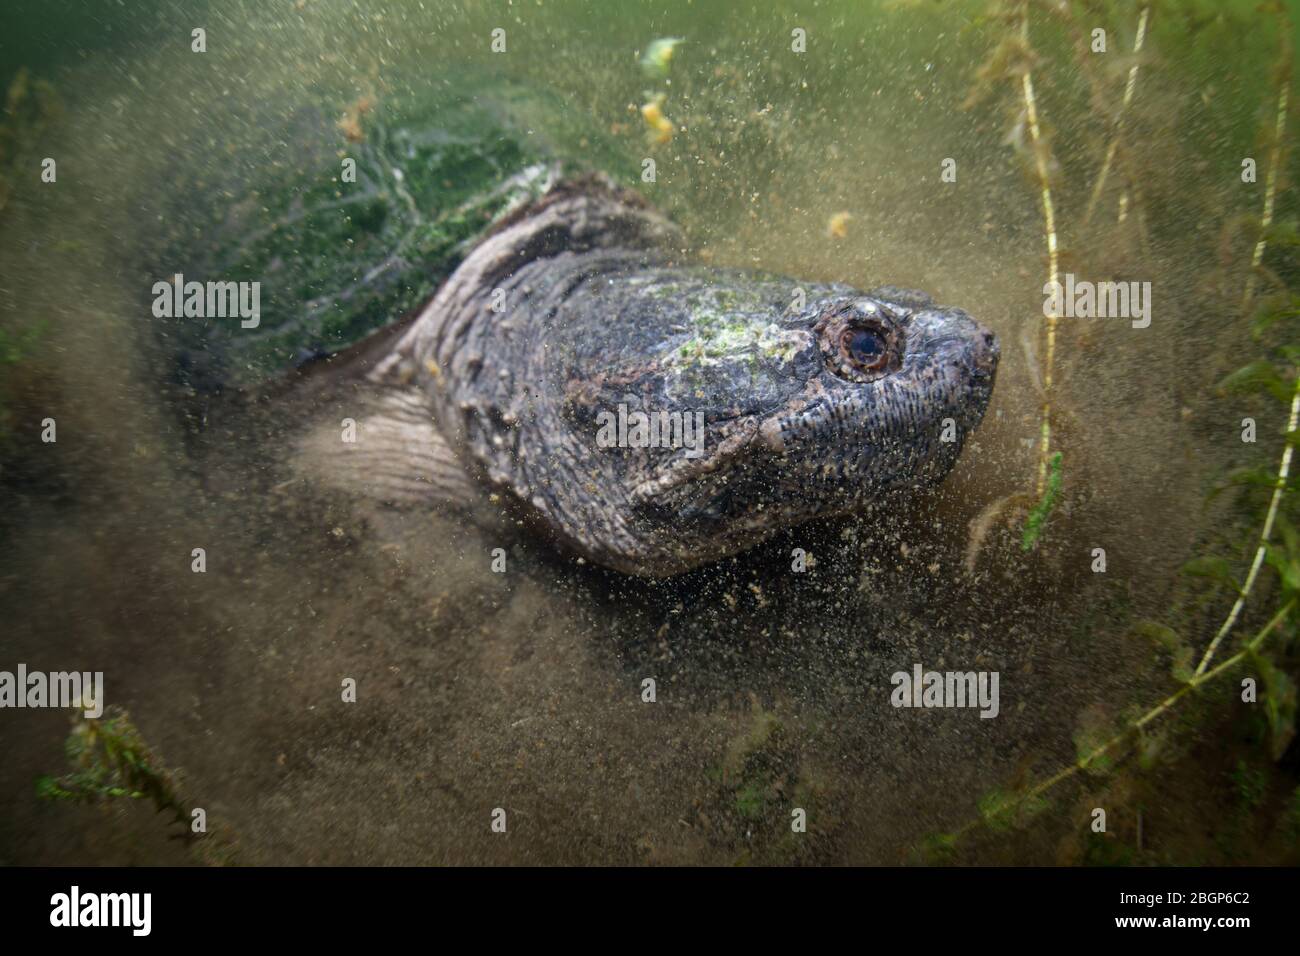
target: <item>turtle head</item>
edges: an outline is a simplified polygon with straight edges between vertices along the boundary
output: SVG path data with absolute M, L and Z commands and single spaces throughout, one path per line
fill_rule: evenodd
M 837 295 L 819 302 L 796 321 L 807 329 L 813 360 L 803 390 L 763 417 L 757 429 L 765 447 L 776 454 L 780 463 L 810 477 L 808 487 L 827 510 L 842 510 L 837 503 L 845 498 L 850 508 L 876 492 L 898 486 L 915 487 L 939 482 L 954 465 L 967 434 L 980 424 L 992 393 L 1000 351 L 995 335 L 960 309 L 938 307 L 922 293 L 882 288 L 870 294 Z
M 521 210 L 473 251 L 406 335 L 412 375 L 429 390 L 440 428 L 473 474 L 513 495 L 548 532 L 597 563 L 635 574 L 667 576 L 745 549 L 777 532 L 813 518 L 863 510 L 891 489 L 932 484 L 946 476 L 989 403 L 999 355 L 995 337 L 960 310 L 939 307 L 925 294 L 887 287 L 864 293 L 844 285 L 803 283 L 770 273 L 680 262 L 682 236 L 638 197 L 598 181 L 578 180 L 557 186 L 532 206 Z
M 723 317 L 735 321 L 734 348 L 718 347 L 711 361 L 683 371 L 674 360 L 662 361 L 654 376 L 640 380 L 639 396 L 654 396 L 645 406 L 664 408 L 686 420 L 695 413 L 694 445 L 662 443 L 660 453 L 641 452 L 641 466 L 627 471 L 630 503 L 640 522 L 657 529 L 657 548 L 666 549 L 667 573 L 743 549 L 777 531 L 814 518 L 863 510 L 890 489 L 923 487 L 940 482 L 952 468 L 969 433 L 980 423 L 993 389 L 999 353 L 996 336 L 960 309 L 939 307 L 925 294 L 884 287 L 865 294 L 839 286 L 822 286 L 803 305 Z

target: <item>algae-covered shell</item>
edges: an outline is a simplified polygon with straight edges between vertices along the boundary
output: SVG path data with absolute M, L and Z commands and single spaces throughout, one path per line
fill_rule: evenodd
M 436 82 L 403 97 L 363 97 L 341 110 L 320 103 L 268 109 L 248 121 L 271 127 L 257 148 L 222 157 L 162 186 L 160 228 L 146 269 L 154 283 L 245 283 L 245 305 L 258 304 L 256 320 L 205 308 L 178 315 L 164 302 L 155 321 L 183 383 L 201 390 L 253 386 L 307 359 L 340 351 L 423 304 L 491 224 L 544 191 L 563 172 L 583 166 L 619 162 L 601 133 L 574 125 L 580 121 L 555 96 L 500 81 L 461 80 Z

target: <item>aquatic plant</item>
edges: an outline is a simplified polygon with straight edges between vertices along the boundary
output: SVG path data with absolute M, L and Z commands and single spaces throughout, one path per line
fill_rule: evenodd
M 168 814 L 170 823 L 182 827 L 171 835 L 186 842 L 201 861 L 209 863 L 227 863 L 233 852 L 233 840 L 226 831 L 210 837 L 205 827 L 196 829 L 193 823 L 197 810 L 183 794 L 180 774 L 166 766 L 147 744 L 124 709 L 109 706 L 100 718 L 90 718 L 79 712 L 73 721 L 73 729 L 66 741 L 65 750 L 72 772 L 59 776 L 44 776 L 38 779 L 36 789 L 38 797 L 45 800 L 95 804 L 121 798 L 150 801 L 158 813 Z
M 998 82 L 1014 83 L 1021 105 L 1009 142 L 1023 144 L 1042 210 L 1047 256 L 1047 283 L 1059 289 L 1060 249 L 1052 187 L 1053 171 L 1057 167 L 1040 114 L 1032 73 L 1038 59 L 1030 41 L 1030 0 L 999 0 L 990 8 L 989 21 L 1003 24 L 1006 33 L 976 74 L 977 81 L 964 105 L 968 108 L 983 100 Z M 1054 379 L 1059 315 L 1054 298 L 1052 307 L 1046 311 L 1042 332 L 1045 344 L 1041 365 L 1035 377 L 1041 400 L 1037 462 L 1032 494 L 1018 493 L 994 501 L 973 521 L 966 559 L 967 570 L 972 570 L 985 536 L 1004 513 L 1010 518 L 1029 508 L 1035 517 L 1032 529 L 1026 524 L 1023 540 L 1027 551 L 1038 540 L 1057 493 L 1048 496 L 1049 474 L 1055 466 L 1054 479 L 1059 490 L 1061 461 L 1052 454 Z
M 1020 76 L 1021 88 L 1035 171 L 1042 206 L 1048 261 L 1048 285 L 1059 287 L 1060 251 L 1049 171 L 1052 165 L 1051 151 L 1039 122 L 1037 99 L 1034 90 L 1032 68 L 1026 63 Z M 1044 333 L 1046 346 L 1040 373 L 1042 388 L 1042 406 L 1040 418 L 1040 435 L 1035 491 L 1040 500 L 1044 498 L 1047 488 L 1052 436 L 1052 407 L 1057 329 L 1060 317 L 1054 305 L 1045 317 Z M 1021 37 L 1026 57 L 1032 59 L 1033 53 L 1029 38 L 1028 3 L 1023 5 L 1020 25 Z
M 1268 349 L 1268 356 L 1251 362 L 1221 382 L 1222 391 L 1256 391 L 1272 397 L 1286 412 L 1283 448 L 1275 466 L 1240 469 L 1229 476 L 1224 485 L 1269 490 L 1267 501 L 1255 501 L 1249 524 L 1259 529 L 1257 543 L 1245 577 L 1239 585 L 1226 558 L 1209 556 L 1186 562 L 1184 573 L 1214 584 L 1227 583 L 1237 596 L 1197 662 L 1192 642 L 1172 627 L 1156 621 L 1141 621 L 1131 633 L 1152 640 L 1170 659 L 1169 674 L 1179 687 L 1153 706 L 1131 713 L 1115 727 L 1085 725 L 1075 736 L 1077 761 L 1036 783 L 1012 791 L 996 790 L 978 801 L 979 816 L 953 832 L 929 836 L 917 849 L 924 859 L 942 858 L 954 852 L 959 840 L 982 826 L 995 831 L 1023 825 L 1049 807 L 1046 794 L 1079 773 L 1110 774 L 1117 770 L 1123 757 L 1136 756 L 1140 767 L 1149 769 L 1163 742 L 1149 733 L 1155 724 L 1211 682 L 1248 666 L 1261 685 L 1260 696 L 1271 759 L 1278 759 L 1295 734 L 1296 685 L 1280 664 L 1296 637 L 1300 603 L 1300 492 L 1292 480 L 1291 469 L 1300 416 L 1300 346 L 1287 339 Z M 1225 660 L 1214 663 L 1221 646 L 1241 621 L 1249 598 L 1258 590 L 1265 566 L 1273 570 L 1272 609 L 1267 620 Z M 1254 327 L 1260 339 L 1275 327 L 1300 317 L 1300 296 L 1290 294 L 1276 298 L 1256 319 Z
M 61 103 L 52 85 L 47 81 L 32 77 L 27 68 L 20 68 L 6 90 L 3 112 L 0 116 L 0 217 L 9 205 L 21 169 L 33 161 L 35 145 L 62 113 Z M 4 325 L 0 325 L 0 443 L 10 437 L 15 369 L 33 355 L 45 336 L 46 328 L 43 322 L 30 322 L 7 316 Z
M 6 91 L 3 114 L 0 118 L 0 213 L 5 210 L 13 193 L 14 185 L 22 165 L 31 158 L 36 143 L 62 113 L 61 103 L 52 85 L 47 81 L 33 77 L 26 68 L 19 68 Z
M 1267 8 L 1277 19 L 1280 50 L 1273 81 L 1277 89 L 1277 106 L 1269 151 L 1269 160 L 1266 178 L 1264 204 L 1260 221 L 1259 236 L 1252 254 L 1251 267 L 1242 301 L 1243 312 L 1247 309 L 1255 293 L 1256 281 L 1267 248 L 1268 234 L 1273 222 L 1276 194 L 1282 167 L 1293 65 L 1292 33 L 1290 19 L 1281 1 L 1277 0 Z
M 1060 166 L 1053 154 L 1034 81 L 1034 71 L 1042 63 L 1030 40 L 1031 0 L 996 0 L 984 20 L 1003 25 L 1003 36 L 976 73 L 976 81 L 964 105 L 969 108 L 984 100 L 999 83 L 1009 83 L 1015 88 L 1018 105 L 1012 130 L 1006 139 L 1024 160 L 1041 208 L 1046 255 L 1046 286 L 1060 289 L 1062 246 L 1054 188 Z M 1048 516 L 1060 497 L 1063 457 L 1053 449 L 1058 330 L 1061 317 L 1058 297 L 1053 297 L 1043 312 L 1041 360 L 1029 334 L 1024 339 L 1031 375 L 1040 400 L 1038 438 L 1031 490 L 1008 495 L 991 502 L 972 522 L 964 565 L 972 572 L 985 539 L 1000 519 L 1010 523 L 1025 514 L 1021 548 L 1031 551 L 1043 534 Z M 1125 117 L 1135 97 L 1140 61 L 1151 14 L 1150 4 L 1144 4 L 1139 12 L 1133 55 L 1120 104 L 1109 121 L 1109 141 L 1082 220 L 1086 226 L 1104 192 L 1122 143 Z M 1081 34 L 1070 3 L 1044 9 L 1063 19 L 1072 33 Z M 1119 220 L 1122 224 L 1132 203 L 1127 183 L 1119 200 Z M 1092 77 L 1086 54 L 1079 59 L 1082 74 Z M 1094 99 L 1102 94 L 1094 88 Z
M 764 864 L 790 864 L 805 858 L 810 849 L 809 839 L 815 834 L 796 831 L 791 827 L 792 811 L 798 810 L 829 825 L 830 814 L 822 804 L 817 776 L 798 753 L 798 733 L 775 709 L 769 710 L 751 692 L 747 712 L 740 714 L 739 726 L 727 742 L 720 763 L 708 774 L 717 788 L 707 812 L 721 822 L 736 853 L 733 862 L 737 865 Z
M 1150 5 L 1143 5 L 1140 12 L 1133 50 L 1135 59 L 1129 70 L 1121 105 L 1114 118 L 1112 131 L 1107 147 L 1106 153 L 1089 199 L 1088 205 L 1082 220 L 1085 226 L 1090 222 L 1106 186 L 1110 170 L 1114 162 L 1121 143 L 1124 118 L 1134 98 L 1140 65 L 1136 58 L 1141 54 L 1144 46 L 1150 14 Z M 1124 215 L 1128 207 L 1127 190 L 1121 199 L 1120 216 Z
M 915 849 L 921 859 L 932 861 L 950 858 L 962 839 L 979 829 L 998 830 L 1024 825 L 1050 807 L 1049 792 L 1078 774 L 1106 775 L 1115 773 L 1126 756 L 1136 758 L 1139 769 L 1150 769 L 1165 741 L 1152 730 L 1184 701 L 1218 679 L 1248 666 L 1258 680 L 1270 757 L 1277 761 L 1295 734 L 1296 686 L 1280 664 L 1296 637 L 1300 605 L 1300 498 L 1290 473 L 1300 418 L 1300 345 L 1295 344 L 1295 320 L 1300 317 L 1300 297 L 1286 290 L 1257 306 L 1252 330 L 1265 354 L 1223 379 L 1220 393 L 1251 391 L 1271 396 L 1285 411 L 1283 445 L 1275 464 L 1238 470 L 1213 495 L 1232 485 L 1249 491 L 1268 490 L 1267 498 L 1247 496 L 1247 526 L 1258 531 L 1247 572 L 1239 584 L 1227 557 L 1200 557 L 1184 565 L 1185 574 L 1235 591 L 1235 599 L 1198 658 L 1192 641 L 1174 628 L 1157 621 L 1141 621 L 1131 633 L 1153 640 L 1170 661 L 1169 674 L 1178 687 L 1153 706 L 1132 709 L 1114 725 L 1086 723 L 1075 736 L 1076 762 L 1030 784 L 990 792 L 977 802 L 978 815 L 953 832 L 928 835 Z M 1284 162 L 1292 64 L 1290 20 L 1280 2 L 1267 8 L 1280 19 L 1281 48 L 1273 76 L 1278 98 L 1269 144 L 1264 203 L 1242 300 L 1243 312 L 1254 303 L 1258 278 L 1262 274 L 1279 283 L 1277 275 L 1262 268 L 1270 237 L 1296 249 L 1300 240 L 1273 227 L 1276 196 Z M 1059 451 L 1038 472 L 1039 505 L 1030 511 L 1021 544 L 1027 549 L 1034 545 L 1060 486 Z M 1259 592 L 1266 565 L 1271 571 L 1270 609 L 1257 615 L 1268 618 L 1227 657 L 1215 663 L 1222 647 L 1242 622 L 1250 598 Z M 1128 108 L 1137 74 L 1135 62 L 1087 213 L 1090 217 L 1118 148 L 1123 111 Z M 1008 505 L 1026 500 L 1024 494 L 997 500 L 974 522 L 966 559 L 970 568 L 981 540 Z M 1240 764 L 1233 778 L 1239 792 L 1250 792 L 1243 805 L 1258 807 L 1268 778 Z M 1135 52 L 1140 52 L 1150 9 L 1143 6 Z M 1049 435 L 1050 393 L 1044 388 L 1044 438 Z M 1043 203 L 1051 250 L 1055 246 L 1046 191 Z M 1006 4 L 1020 12 L 1023 42 L 1028 4 Z M 1186 629 L 1196 626 L 1191 611 L 1177 615 Z M 1025 64 L 1033 55 L 1026 41 L 1017 46 Z M 995 55 L 996 71 L 1006 70 L 1006 56 Z M 1032 85 L 1025 79 L 1025 104 L 1032 103 Z M 1050 376 L 1050 364 L 1045 364 L 1044 381 Z M 1280 329 L 1279 341 L 1268 341 Z
M 1055 504 L 1060 492 L 1061 482 L 1061 471 L 1063 456 L 1061 452 L 1055 452 L 1049 464 L 1047 482 L 1039 502 L 1031 511 L 1025 523 L 1022 539 L 1022 548 L 1027 551 L 1033 548 L 1041 534 L 1043 525 Z

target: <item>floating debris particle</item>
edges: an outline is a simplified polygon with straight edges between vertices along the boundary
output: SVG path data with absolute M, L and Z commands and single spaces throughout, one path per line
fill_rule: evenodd
M 651 130 L 654 142 L 662 144 L 669 142 L 673 136 L 674 130 L 672 122 L 665 117 L 663 111 L 663 104 L 666 97 L 662 94 L 656 94 L 646 103 L 640 109 L 643 118 Z
M 375 104 L 374 98 L 368 95 L 363 95 L 349 106 L 338 122 L 337 126 L 349 142 L 360 142 L 364 140 L 364 133 L 361 126 L 361 118 L 371 111 Z
M 656 39 L 648 45 L 640 60 L 640 64 L 644 73 L 650 78 L 659 79 L 666 77 L 676 46 L 685 41 L 679 37 Z

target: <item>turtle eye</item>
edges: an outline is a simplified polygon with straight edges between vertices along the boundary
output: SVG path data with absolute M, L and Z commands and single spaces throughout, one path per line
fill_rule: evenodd
M 888 344 L 884 336 L 874 328 L 850 327 L 844 331 L 841 344 L 845 355 L 853 364 L 866 371 L 876 371 L 884 365 L 888 357 Z
M 870 302 L 830 307 L 820 315 L 813 329 L 830 373 L 849 382 L 868 384 L 902 368 L 905 332 L 900 319 L 882 305 Z

